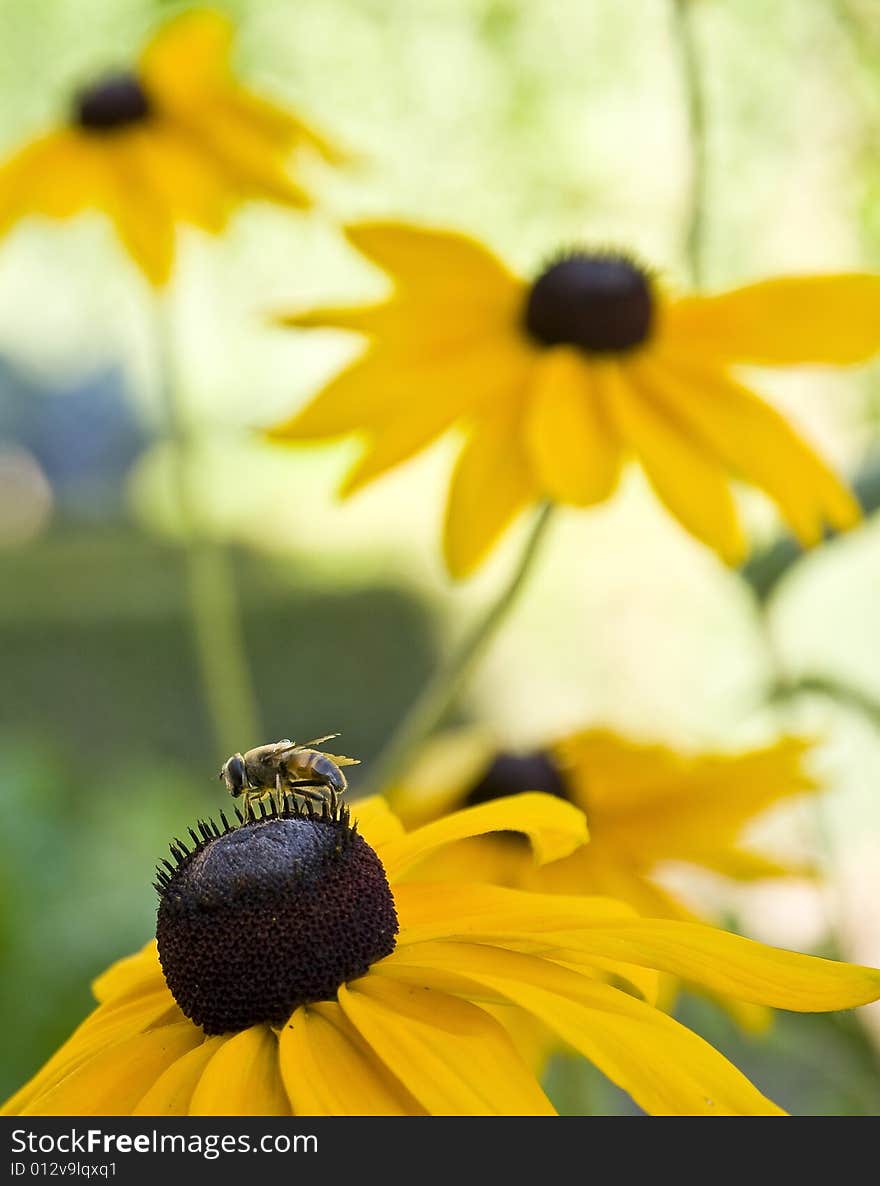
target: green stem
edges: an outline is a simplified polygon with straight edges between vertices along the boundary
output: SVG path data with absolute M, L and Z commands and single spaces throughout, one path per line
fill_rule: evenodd
M 371 770 L 366 793 L 388 792 L 423 743 L 446 718 L 476 664 L 492 640 L 498 628 L 510 610 L 532 567 L 552 516 L 553 504 L 547 503 L 540 508 L 519 561 L 503 591 L 475 624 L 449 659 L 429 681 L 415 701 Z
M 695 38 L 692 10 L 695 0 L 673 0 L 674 29 L 679 46 L 691 149 L 691 166 L 685 229 L 685 253 L 694 287 L 701 288 L 705 281 L 705 218 L 707 186 L 706 108 L 699 63 L 699 53 Z
M 175 373 L 173 339 L 167 302 L 161 301 L 157 310 L 157 335 L 160 358 L 160 384 L 173 459 L 173 474 L 175 497 L 184 535 L 187 598 L 202 692 L 211 723 L 218 755 L 223 757 L 263 741 L 247 653 L 235 580 L 227 550 L 209 537 L 202 526 L 198 485 L 193 460 L 193 434 L 179 382 Z

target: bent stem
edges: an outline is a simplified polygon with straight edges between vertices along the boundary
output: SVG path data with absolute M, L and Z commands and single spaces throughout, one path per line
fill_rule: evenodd
M 685 254 L 694 287 L 701 288 L 705 280 L 704 254 L 705 246 L 705 219 L 707 179 L 706 116 L 704 93 L 700 71 L 698 48 L 695 41 L 692 11 L 694 0 L 673 0 L 674 31 L 678 42 L 686 104 L 691 154 L 690 182 L 685 227 Z
M 173 337 L 167 300 L 158 298 L 156 312 L 160 370 L 160 385 L 170 445 L 173 451 L 172 464 L 175 497 L 184 535 L 184 558 L 189 611 L 201 687 L 219 755 L 227 755 L 260 743 L 262 736 L 242 626 L 238 594 L 228 552 L 205 532 L 201 520 L 198 489 L 193 463 L 193 436 L 174 365 Z
M 449 659 L 432 677 L 414 703 L 374 765 L 367 782 L 367 794 L 387 793 L 422 744 L 443 721 L 456 701 L 464 685 L 514 603 L 533 565 L 553 513 L 553 504 L 548 502 L 543 505 L 537 515 L 519 561 L 503 591 L 475 624 Z

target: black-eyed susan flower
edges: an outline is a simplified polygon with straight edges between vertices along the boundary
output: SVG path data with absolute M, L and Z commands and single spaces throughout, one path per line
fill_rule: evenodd
M 0 168 L 0 236 L 28 213 L 65 219 L 91 207 L 108 214 L 127 250 L 154 286 L 166 283 L 173 263 L 175 225 L 188 222 L 216 234 L 223 228 L 233 206 L 254 197 L 305 208 L 310 201 L 285 170 L 290 152 L 305 145 L 333 162 L 338 155 L 330 144 L 296 116 L 240 86 L 230 70 L 232 26 L 224 16 L 209 10 L 191 10 L 167 23 L 145 47 L 135 68 L 96 79 L 74 96 L 67 124 L 30 142 Z
M 784 800 L 819 791 L 806 765 L 811 743 L 793 737 L 747 752 L 680 753 L 667 746 L 633 741 L 606 729 L 595 728 L 570 735 L 544 749 L 519 753 L 495 751 L 487 735 L 472 731 L 441 737 L 428 746 L 407 781 L 391 796 L 397 811 L 409 826 L 419 825 L 446 812 L 523 792 L 543 791 L 575 804 L 586 813 L 591 841 L 562 859 L 536 868 L 519 836 L 485 836 L 448 847 L 416 872 L 430 879 L 481 880 L 549 893 L 605 895 L 628 903 L 646 917 L 706 922 L 657 878 L 673 862 L 742 882 L 813 875 L 808 864 L 768 858 L 748 842 L 747 832 L 763 811 Z M 724 997 L 719 1001 L 746 1029 L 761 1030 L 771 1021 L 767 1010 Z M 665 981 L 665 1003 L 671 1004 L 673 983 Z
M 153 1115 L 548 1114 L 553 1109 L 498 1018 L 506 1011 L 532 1013 L 599 1066 L 649 1111 L 664 1114 L 777 1114 L 781 1111 L 708 1044 L 651 1005 L 655 969 L 671 970 L 751 1000 L 808 1010 L 844 1008 L 880 996 L 880 972 L 780 952 L 696 924 L 639 919 L 627 906 L 610 900 L 536 894 L 493 886 L 403 880 L 415 866 L 445 845 L 488 830 L 516 828 L 529 834 L 539 861 L 562 858 L 586 838 L 582 812 L 550 795 L 524 795 L 463 810 L 408 833 L 380 799 L 358 803 L 358 832 L 338 809 L 309 816 L 294 805 L 231 829 L 202 825 L 191 850 L 177 842 L 160 883 L 157 942 L 111 968 L 94 983 L 99 1006 L 37 1075 L 6 1104 L 5 1112 L 22 1115 Z
M 734 565 L 744 559 L 747 545 L 728 480 L 735 476 L 766 491 L 803 545 L 818 543 L 826 525 L 845 530 L 858 520 L 858 506 L 848 490 L 783 417 L 734 375 L 739 364 L 774 366 L 859 363 L 880 350 L 880 276 L 851 274 L 773 279 L 718 295 L 674 298 L 635 260 L 624 254 L 577 250 L 557 258 L 530 283 L 514 275 L 480 243 L 463 235 L 390 223 L 349 226 L 349 242 L 394 278 L 391 297 L 373 306 L 324 308 L 281 318 L 288 326 L 341 328 L 369 336 L 370 347 L 298 414 L 270 431 L 276 441 L 305 441 L 358 432 L 365 438 L 365 450 L 343 487 L 349 494 L 415 454 L 455 425 L 465 438 L 452 478 L 445 523 L 445 555 L 452 575 L 465 576 L 477 567 L 518 512 L 540 499 L 588 507 L 611 496 L 626 458 L 637 459 L 660 499 L 685 528 Z

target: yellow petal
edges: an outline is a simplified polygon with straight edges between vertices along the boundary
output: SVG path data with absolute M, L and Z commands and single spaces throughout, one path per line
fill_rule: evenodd
M 567 855 L 588 839 L 584 814 L 566 801 L 541 793 L 529 792 L 495 800 L 456 812 L 423 826 L 388 844 L 382 851 L 382 859 L 390 879 L 399 877 L 418 862 L 445 845 L 470 837 L 497 831 L 513 830 L 528 835 L 538 864 L 556 860 Z
M 685 428 L 668 417 L 631 384 L 630 369 L 608 363 L 596 368 L 603 394 L 620 437 L 632 446 L 658 496 L 686 529 L 720 554 L 728 564 L 737 565 L 745 558 L 747 547 L 728 484 L 714 457 L 690 436 Z
M 599 729 L 582 731 L 557 744 L 555 751 L 579 802 L 588 804 L 597 840 L 582 860 L 587 863 L 604 857 L 607 864 L 630 865 L 626 872 L 646 873 L 660 860 L 684 860 L 721 869 L 731 876 L 747 875 L 746 856 L 737 848 L 747 826 L 755 816 L 781 800 L 818 789 L 806 765 L 811 743 L 801 738 L 783 738 L 769 746 L 741 753 L 709 752 L 686 754 L 662 745 L 639 743 Z M 777 876 L 781 867 L 763 861 L 764 874 Z M 761 859 L 754 857 L 750 868 L 757 873 Z M 637 904 L 640 913 L 656 913 Z
M 123 1040 L 135 1036 L 161 1020 L 176 1007 L 169 991 L 164 986 L 161 990 L 123 998 L 95 1010 L 36 1074 L 16 1093 L 7 1101 L 2 1110 L 2 1114 L 19 1114 L 33 1099 L 49 1090 L 74 1070 L 87 1062 L 96 1054 Z
M 752 1003 L 801 1012 L 819 1012 L 851 1008 L 880 998 L 880 970 L 827 960 L 774 948 L 704 925 L 664 920 L 635 919 L 584 930 L 578 934 L 578 944 L 585 957 L 597 954 L 668 972 L 699 984 L 712 991 Z
M 257 134 L 283 148 L 307 147 L 322 157 L 328 164 L 342 164 L 350 160 L 349 155 L 308 123 L 293 113 L 274 103 L 237 86 L 229 89 L 226 95 L 226 102 L 233 104 L 243 118 L 250 120 Z
M 157 954 L 157 945 L 154 938 L 142 950 L 116 962 L 93 981 L 91 986 L 94 997 L 100 1003 L 131 995 L 159 991 L 166 986 Z
M 742 1074 L 707 1043 L 665 1015 L 618 990 L 542 959 L 519 953 L 464 943 L 460 944 L 427 944 L 400 953 L 399 962 L 431 969 L 446 969 L 504 995 L 510 1002 L 528 1011 L 566 1042 L 597 1065 L 645 1110 L 656 1115 L 781 1115 L 781 1110 L 754 1088 Z M 394 976 L 394 962 L 385 962 L 383 975 Z
M 376 1057 L 344 1015 L 338 1004 L 330 1002 L 299 1008 L 278 1036 L 281 1074 L 295 1115 L 318 1116 L 350 1116 L 421 1115 L 425 1111 Z
M 133 1109 L 163 1072 L 188 1051 L 202 1043 L 204 1036 L 201 1030 L 189 1021 L 146 1031 L 101 1049 L 85 1062 L 70 1071 L 56 1084 L 29 1102 L 21 1111 L 20 1115 L 57 1116 L 109 1116 L 130 1115 Z
M 379 334 L 398 313 L 397 303 L 388 301 L 379 303 L 354 306 L 329 306 L 290 312 L 281 312 L 275 317 L 276 324 L 293 328 L 324 328 L 344 330 L 364 334 Z
M 789 365 L 801 363 L 849 364 L 865 361 L 880 350 L 880 276 L 854 273 L 775 278 L 714 296 L 687 298 L 671 304 L 666 315 L 666 332 L 672 345 L 692 355 L 764 365 Z
M 175 1061 L 162 1073 L 131 1111 L 133 1116 L 188 1116 L 191 1098 L 206 1066 L 226 1039 L 222 1035 L 207 1039 Z
M 701 366 L 689 358 L 668 357 L 661 361 L 641 363 L 634 369 L 656 402 L 687 426 L 725 466 L 765 491 L 776 503 L 794 533 L 806 547 L 821 542 L 825 522 L 843 531 L 855 525 L 860 519 L 859 504 L 844 484 L 798 435 L 781 414 L 749 390 L 715 367 Z
M 385 384 L 387 368 L 383 359 L 372 352 L 356 360 L 335 377 L 301 410 L 288 420 L 268 430 L 269 439 L 279 441 L 289 440 L 298 441 L 333 438 L 363 429 L 371 430 L 385 424 L 393 413 L 404 409 L 411 391 L 402 390 L 398 383 Z
M 496 346 L 527 361 L 531 360 L 540 352 L 519 333 L 515 314 L 510 311 L 511 299 L 505 304 L 473 305 L 480 294 L 471 291 L 465 297 L 449 283 L 412 291 L 401 289 L 386 301 L 355 306 L 328 306 L 283 313 L 275 320 L 280 324 L 296 328 L 326 328 L 365 334 L 375 338 L 392 380 L 397 366 L 442 365 L 447 356 L 458 352 Z M 482 374 L 476 375 L 481 387 L 491 387 L 495 378 L 495 367 L 504 362 L 490 356 L 484 358 Z
M 106 208 L 125 247 L 152 285 L 162 287 L 169 280 L 174 254 L 174 223 L 171 211 L 164 203 L 162 197 L 152 189 L 136 150 L 127 137 L 118 137 L 104 155 L 108 178 Z
M 188 107 L 201 98 L 205 91 L 212 91 L 223 85 L 229 76 L 229 60 L 234 30 L 230 19 L 217 11 L 207 9 L 194 9 L 185 12 L 164 24 L 145 47 L 140 57 L 139 74 L 152 98 L 164 107 Z
M 629 826 L 645 812 L 653 813 L 652 826 L 675 811 L 688 816 L 710 810 L 728 816 L 732 837 L 736 835 L 750 818 L 781 799 L 817 790 L 819 785 L 807 766 L 814 742 L 804 737 L 783 737 L 767 745 L 745 751 L 707 751 L 688 753 L 662 744 L 634 740 L 607 729 L 593 728 L 575 733 L 555 744 L 554 750 L 578 796 L 605 820 L 625 816 Z
M 400 944 L 419 943 L 434 939 L 462 938 L 495 943 L 518 942 L 529 936 L 540 937 L 545 944 L 553 942 L 556 935 L 595 928 L 604 929 L 618 921 L 631 919 L 635 912 L 624 903 L 607 898 L 566 896 L 533 892 L 483 884 L 430 883 L 414 881 L 394 884 L 394 896 L 401 927 Z
M 291 1108 L 280 1075 L 277 1037 L 267 1025 L 257 1025 L 225 1038 L 204 1070 L 192 1095 L 189 1110 L 189 1115 L 216 1116 L 279 1116 L 291 1114 Z
M 375 221 L 348 225 L 344 228 L 346 236 L 356 249 L 394 277 L 398 285 L 405 289 L 434 290 L 434 300 L 439 290 L 454 292 L 461 303 L 462 312 L 482 308 L 503 312 L 508 320 L 522 297 L 522 284 L 495 255 L 475 239 L 454 231 L 424 228 L 392 222 Z
M 500 1023 L 523 1060 L 540 1080 L 543 1076 L 550 1058 L 559 1049 L 559 1043 L 555 1036 L 545 1025 L 523 1010 L 511 1004 L 505 999 L 503 1004 L 489 1004 L 481 1006 Z
M 271 440 L 323 439 L 361 430 L 367 432 L 367 446 L 362 457 L 347 478 L 342 491 L 346 497 L 415 455 L 451 428 L 478 401 L 508 400 L 523 381 L 525 355 L 502 339 L 491 338 L 475 344 L 453 348 L 438 355 L 433 348 L 415 356 L 376 346 L 334 378 L 299 414 L 268 432 Z
M 388 978 L 368 976 L 338 991 L 341 1008 L 375 1051 L 432 1115 L 553 1115 L 555 1111 L 499 1024 L 478 1007 L 432 988 L 398 984 Z
M 127 144 L 139 175 L 145 178 L 158 203 L 169 211 L 173 220 L 190 222 L 214 234 L 223 229 L 236 194 L 217 168 L 195 143 L 190 143 L 170 122 L 156 122 L 142 131 L 128 133 Z
M 697 850 L 697 854 L 691 860 L 732 879 L 747 882 L 784 877 L 815 878 L 819 875 L 816 865 L 809 862 L 783 862 L 733 846 L 722 851 Z
M 385 799 L 379 796 L 371 796 L 351 803 L 352 818 L 357 822 L 358 830 L 367 842 L 381 856 L 387 846 L 402 838 L 404 834 L 403 825 L 391 809 Z
M 525 426 L 527 444 L 537 477 L 548 497 L 564 503 L 587 506 L 609 497 L 619 479 L 621 460 L 620 449 L 589 368 L 573 349 L 558 347 L 546 352 L 538 364 L 528 403 Z
M 398 952 L 428 942 L 466 939 L 518 951 L 539 954 L 600 980 L 608 981 L 651 1003 L 657 999 L 660 977 L 655 970 L 602 955 L 588 945 L 585 952 L 580 933 L 582 928 L 633 917 L 633 909 L 623 902 L 583 895 L 566 900 L 532 891 L 508 893 L 501 886 L 480 884 L 446 885 L 420 881 L 410 885 L 397 883 L 394 892 L 400 924 Z M 544 867 L 545 871 L 557 869 L 561 861 Z
M 509 426 L 516 433 L 518 415 L 508 413 L 512 404 L 516 408 L 516 391 L 522 388 L 530 357 L 502 340 L 490 339 L 475 346 L 449 351 L 443 358 L 429 357 L 410 363 L 386 353 L 382 356 L 383 374 L 381 382 L 387 399 L 395 398 L 396 406 L 381 422 L 378 416 L 368 425 L 368 446 L 360 460 L 347 477 L 342 490 L 343 496 L 349 496 L 384 473 L 409 459 L 447 431 L 460 419 L 473 410 L 475 403 L 487 405 L 489 410 L 479 414 L 482 426 Z M 520 476 L 509 477 L 507 472 L 515 461 L 509 456 L 504 463 L 496 463 L 495 480 L 503 485 L 497 496 L 503 500 L 506 491 Z M 519 452 L 519 442 L 513 438 L 509 444 Z
M 67 218 L 88 207 L 103 206 L 106 192 L 106 175 L 99 149 L 73 129 L 62 129 L 38 138 L 25 146 L 0 166 L 0 235 L 5 234 L 15 221 L 31 213 L 57 218 Z
M 600 830 L 598 837 L 563 861 L 556 862 L 538 871 L 527 886 L 545 892 L 574 895 L 579 893 L 606 895 L 628 903 L 642 916 L 696 922 L 701 921 L 679 901 L 637 869 L 654 863 L 653 850 L 645 844 L 646 860 L 640 860 L 643 849 L 637 848 L 635 854 L 614 844 Z M 698 985 L 688 984 L 689 989 L 715 1000 L 748 1033 L 763 1033 L 769 1026 L 773 1014 L 765 1008 L 707 992 Z M 679 983 L 677 979 L 652 972 L 654 982 L 643 983 L 637 970 L 621 964 L 618 970 L 642 996 L 669 1013 L 675 1002 L 675 990 Z M 651 994 L 652 986 L 656 994 L 658 987 L 668 1000 L 658 1003 Z M 595 954 L 585 954 L 578 957 L 589 964 L 595 958 Z M 572 935 L 569 940 L 576 950 L 579 943 L 578 935 Z M 734 876 L 733 869 L 726 868 L 721 871 Z M 720 861 L 709 866 L 718 869 Z
M 521 408 L 519 401 L 512 402 L 480 417 L 460 455 L 453 473 L 447 504 L 444 537 L 444 552 L 449 573 L 456 578 L 467 577 L 479 566 L 516 516 L 539 497 L 539 488 L 530 470 L 530 463 L 524 451 Z
M 402 876 L 403 880 L 411 881 L 484 883 L 517 888 L 532 888 L 533 874 L 543 872 L 536 869 L 533 855 L 524 837 L 506 834 L 490 834 L 457 842 L 436 851 Z M 564 861 L 556 861 L 542 868 L 553 871 L 573 858 L 568 858 Z M 455 810 L 456 804 L 452 802 L 443 812 Z M 437 817 L 441 812 L 428 816 L 429 820 Z
M 220 115 L 213 109 L 204 114 L 200 113 L 189 116 L 187 130 L 223 170 L 230 183 L 247 196 L 266 199 L 304 209 L 312 204 L 309 196 L 286 172 L 283 161 L 267 142 L 254 135 L 248 121 L 242 118 L 232 109 L 227 109 Z

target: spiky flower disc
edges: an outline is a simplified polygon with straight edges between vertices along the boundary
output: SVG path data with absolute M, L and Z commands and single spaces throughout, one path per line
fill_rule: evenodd
M 201 835 L 190 832 L 196 846 L 190 850 L 178 840 L 170 849 L 177 863 L 159 871 L 158 951 L 165 979 L 181 1010 L 208 1034 L 234 1032 L 262 1022 L 281 1026 L 300 1004 L 334 999 L 341 985 L 364 974 L 373 963 L 393 952 L 398 926 L 394 902 L 382 864 L 373 850 L 350 823 L 348 809 L 327 802 L 320 811 L 289 796 L 281 811 L 261 805 L 261 818 L 249 816 L 236 827 L 199 824 Z

